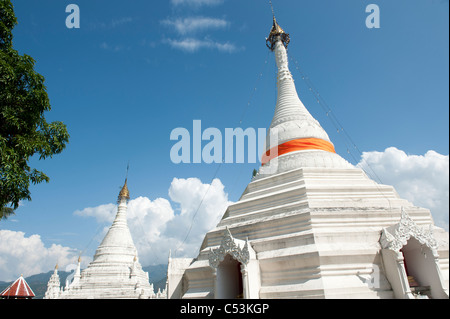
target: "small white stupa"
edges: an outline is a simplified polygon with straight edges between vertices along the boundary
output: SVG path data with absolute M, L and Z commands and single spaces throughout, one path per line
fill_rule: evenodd
M 144 272 L 138 260 L 138 255 L 127 222 L 127 202 L 130 198 L 126 179 L 118 197 L 118 210 L 115 219 L 113 223 L 97 250 L 92 261 L 87 268 L 81 271 L 80 266 L 80 258 L 72 281 L 63 289 L 59 289 L 59 278 L 56 266 L 54 273 L 50 279 L 45 297 L 47 299 L 131 299 L 164 298 L 166 292 L 155 294 L 153 287 L 149 282 L 148 273 Z
M 277 148 L 267 150 L 258 173 L 249 184 L 238 202 L 229 206 L 218 225 L 206 234 L 197 257 L 193 259 L 169 258 L 167 294 L 169 298 L 438 298 L 448 298 L 449 262 L 448 233 L 434 224 L 429 210 L 418 207 L 400 197 L 392 186 L 382 185 L 373 181 L 359 168 L 352 165 L 337 154 L 326 132 L 307 110 L 299 98 L 288 65 L 287 47 L 290 40 L 289 36 L 279 25 L 274 16 L 273 25 L 267 41 L 268 47 L 274 52 L 278 70 L 278 96 L 274 115 L 269 131 L 278 130 Z

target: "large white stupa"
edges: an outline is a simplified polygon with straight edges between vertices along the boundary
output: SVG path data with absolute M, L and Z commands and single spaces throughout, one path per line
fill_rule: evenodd
M 247 187 L 239 201 L 229 206 L 219 224 L 207 233 L 195 258 L 169 258 L 167 294 L 170 298 L 448 298 L 449 262 L 448 250 L 449 234 L 435 225 L 429 210 L 418 207 L 400 197 L 392 186 L 382 185 L 373 181 L 359 168 L 353 166 L 336 153 L 328 135 L 300 101 L 288 65 L 287 48 L 290 38 L 275 19 L 267 42 L 270 49 L 274 51 L 278 70 L 278 98 L 270 130 L 278 133 L 277 147 L 264 154 L 262 167 Z
M 120 192 L 118 198 L 118 210 L 115 219 L 113 223 L 100 245 L 99 245 L 92 261 L 87 268 L 81 271 L 80 266 L 80 258 L 72 282 L 68 283 L 65 288 L 61 288 L 57 267 L 56 268 L 48 283 L 48 288 L 44 298 L 49 299 L 132 299 L 165 298 L 165 292 L 159 292 L 155 294 L 153 287 L 149 282 L 148 273 L 144 272 L 138 259 L 138 255 L 127 222 L 127 202 L 129 199 L 129 192 L 126 179 L 125 183 Z

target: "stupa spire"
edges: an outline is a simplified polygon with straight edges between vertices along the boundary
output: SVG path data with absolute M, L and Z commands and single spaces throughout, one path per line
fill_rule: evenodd
M 73 283 L 75 283 L 79 282 L 79 281 L 81 277 L 81 254 L 78 259 L 77 267 L 75 272 L 74 277 Z
M 300 99 L 297 92 L 292 75 L 289 69 L 287 47 L 290 42 L 290 36 L 278 23 L 273 14 L 273 24 L 266 42 L 269 49 L 275 53 L 275 57 L 278 70 L 277 81 L 278 90 L 276 108 L 268 134 L 266 144 L 266 152 L 262 158 L 262 164 L 264 165 L 277 157 L 277 172 L 293 169 L 301 167 L 346 166 L 351 165 L 335 153 L 334 146 L 330 140 L 328 135 L 318 122 L 308 111 Z M 276 136 L 276 145 L 273 144 L 273 136 Z M 260 173 L 266 174 L 263 169 Z M 289 156 L 281 157 L 289 153 Z
M 119 193 L 118 200 L 118 207 L 116 215 L 112 225 L 98 248 L 95 256 L 94 257 L 94 261 L 98 258 L 103 258 L 105 254 L 110 255 L 113 251 L 119 255 L 123 255 L 122 248 L 129 251 L 126 253 L 130 255 L 130 261 L 136 253 L 136 250 L 130 233 L 127 221 L 127 202 L 130 198 L 129 191 L 127 185 L 127 179 L 126 177 L 124 184 Z M 115 251 L 120 247 L 119 251 Z

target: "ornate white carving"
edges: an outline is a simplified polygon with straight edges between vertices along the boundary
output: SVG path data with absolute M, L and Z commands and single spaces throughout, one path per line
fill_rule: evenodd
M 211 249 L 208 257 L 209 259 L 209 265 L 213 268 L 217 268 L 224 259 L 227 254 L 231 255 L 235 260 L 239 261 L 242 265 L 247 265 L 250 259 L 250 253 L 248 247 L 248 241 L 246 241 L 244 246 L 242 249 L 236 241 L 231 234 L 227 226 L 224 236 L 222 239 L 220 247 L 215 249 Z
M 275 45 L 275 56 L 278 69 L 278 81 L 291 80 L 293 80 L 288 65 L 288 58 L 285 46 L 283 45 L 282 41 L 277 41 Z
M 402 207 L 401 219 L 399 223 L 395 225 L 388 228 L 383 228 L 380 243 L 383 249 L 389 249 L 395 251 L 399 251 L 405 244 L 406 246 L 408 240 L 413 237 L 417 240 L 423 245 L 425 245 L 434 251 L 437 247 L 437 241 L 434 239 L 432 225 L 430 224 L 428 229 L 420 227 L 416 224 L 406 212 Z
M 47 290 L 45 293 L 44 299 L 55 299 L 59 297 L 61 289 L 60 286 L 60 278 L 58 274 L 58 269 L 56 265 L 53 275 L 51 276 L 49 281 L 47 285 Z

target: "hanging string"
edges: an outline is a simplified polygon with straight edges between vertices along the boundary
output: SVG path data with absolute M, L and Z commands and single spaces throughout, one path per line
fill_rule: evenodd
M 241 126 L 244 118 L 248 109 L 250 108 L 251 104 L 251 103 L 256 92 L 260 82 L 266 69 L 268 63 L 269 55 L 270 51 L 267 51 L 267 54 L 263 65 L 260 72 L 258 74 L 253 90 L 251 91 L 250 96 L 239 120 L 239 126 Z
M 193 227 L 194 222 L 197 215 L 203 203 L 203 202 L 211 188 L 212 184 L 218 173 L 223 163 L 223 160 L 218 166 L 212 179 L 210 184 L 208 185 L 207 189 L 202 198 L 191 220 L 191 222 L 187 232 L 183 240 L 177 247 L 174 252 L 175 256 L 178 251 L 185 243 L 189 236 Z
M 294 63 L 297 70 L 300 74 L 302 78 L 315 98 L 317 102 L 324 110 L 326 115 L 330 120 L 343 140 L 347 148 L 347 152 L 353 159 L 356 166 L 359 162 L 352 153 L 355 149 L 361 159 L 362 164 L 360 167 L 366 174 L 370 175 L 379 181 L 375 185 L 380 195 L 386 199 L 389 205 L 390 210 L 392 209 L 391 200 L 386 196 L 381 188 L 381 184 L 383 184 L 380 177 L 376 173 L 369 163 L 364 159 L 363 153 L 357 146 L 349 134 L 344 128 L 335 115 L 331 108 L 326 102 L 315 87 L 312 82 L 307 75 L 305 75 L 299 65 L 298 61 L 292 57 L 292 54 L 290 58 Z M 366 172 L 368 168 L 372 173 Z
M 81 257 L 87 250 L 92 243 L 94 239 L 100 232 L 100 228 L 104 227 L 104 225 L 100 224 L 95 231 L 93 237 L 92 235 L 89 241 L 85 247 L 80 251 L 79 257 Z
M 297 60 L 290 55 L 290 59 L 294 64 L 296 69 L 300 74 L 302 79 L 305 83 L 310 91 L 313 95 L 319 105 L 321 106 L 327 117 L 333 125 L 346 146 L 347 153 L 351 156 L 354 161 L 355 166 L 360 162 L 354 155 L 354 151 L 356 151 L 359 158 L 361 158 L 361 162 L 372 172 L 365 172 L 377 179 L 379 183 L 382 183 L 381 179 L 376 173 L 370 165 L 363 156 L 363 153 L 358 147 L 350 135 L 340 122 L 331 108 L 326 102 L 315 87 L 310 79 L 302 70 Z M 361 167 L 364 171 L 364 167 Z

